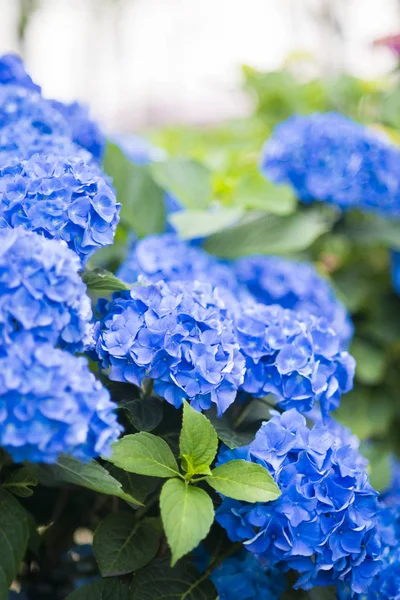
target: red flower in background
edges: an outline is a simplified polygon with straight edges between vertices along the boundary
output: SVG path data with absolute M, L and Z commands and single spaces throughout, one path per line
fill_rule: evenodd
M 389 48 L 398 56 L 400 56 L 400 34 L 393 34 L 395 35 L 391 35 L 380 38 L 374 41 L 374 45 L 377 46 L 384 46 Z

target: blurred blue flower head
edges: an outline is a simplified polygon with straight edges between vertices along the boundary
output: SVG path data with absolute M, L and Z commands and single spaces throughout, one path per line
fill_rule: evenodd
M 64 245 L 54 240 L 49 240 L 35 233 L 20 228 L 12 229 L 0 229 L 0 337 L 3 343 L 12 343 L 14 336 L 22 330 L 31 332 L 36 339 L 47 341 L 72 350 L 82 350 L 91 340 L 92 327 L 90 323 L 92 315 L 90 300 L 86 293 L 86 287 L 79 274 L 80 264 L 78 257 Z
M 400 150 L 390 143 L 385 136 L 355 122 L 340 113 L 318 113 L 308 116 L 292 116 L 276 127 L 271 137 L 265 144 L 261 158 L 261 169 L 265 176 L 278 183 L 287 183 L 292 185 L 300 199 L 306 203 L 317 200 L 336 205 L 342 209 L 357 208 L 364 211 L 400 216 L 400 173 L 398 167 L 400 159 Z
M 116 274 L 127 283 L 135 283 L 139 276 L 143 276 L 146 280 L 155 283 L 159 281 L 198 281 L 210 283 L 218 288 L 220 293 L 224 295 L 224 300 L 232 300 L 239 294 L 239 287 L 234 270 L 231 265 L 210 255 L 201 248 L 180 239 L 176 234 L 169 233 L 150 235 L 143 239 L 136 241 L 129 250 L 128 255 Z
M 341 395 L 352 388 L 355 369 L 355 361 L 349 353 L 340 349 L 340 338 L 325 319 L 311 316 L 302 316 L 291 310 L 275 305 L 248 304 L 244 303 L 235 318 L 235 328 L 239 345 L 243 354 L 246 358 L 246 373 L 242 389 L 256 397 L 261 397 L 272 393 L 279 399 L 279 407 L 286 410 L 292 408 L 302 411 L 310 411 L 317 400 L 319 404 L 324 417 L 339 406 Z
M 15 54 L 9 53 L 10 54 L 5 54 L 0 57 L 0 85 L 6 85 L 13 84 L 21 86 L 25 88 L 40 92 L 41 90 L 40 86 L 34 83 L 26 71 L 21 57 Z
M 16 462 L 24 461 L 54 463 L 60 454 L 69 454 L 85 463 L 98 455 L 109 456 L 112 443 L 118 438 L 121 431 L 114 412 L 115 405 L 111 400 L 108 392 L 89 370 L 86 359 L 55 349 L 48 343 L 41 343 L 30 334 L 22 332 L 11 344 L 2 346 L 0 352 L 0 445 L 5 448 Z
M 332 328 L 346 346 L 353 334 L 353 326 L 345 306 L 337 299 L 333 290 L 327 281 L 321 277 L 310 263 L 303 263 L 276 256 L 249 256 L 237 260 L 235 264 L 236 274 L 239 282 L 246 287 L 259 303 L 268 304 L 278 304 L 284 308 L 293 309 L 301 315 L 312 315 L 326 318 Z
M 347 430 L 332 420 L 325 424 L 319 422 L 311 430 L 307 427 L 305 418 L 295 410 L 289 410 L 281 415 L 276 413 L 261 428 L 247 450 L 247 459 L 265 465 L 282 491 L 280 498 L 267 504 L 249 504 L 225 498 L 217 511 L 217 520 L 226 530 L 231 540 L 244 542 L 247 549 L 266 565 L 279 565 L 283 570 L 293 569 L 301 573 L 295 588 L 309 589 L 315 586 L 325 586 L 345 583 L 349 586 L 352 596 L 367 592 L 381 565 L 381 542 L 376 519 L 378 511 L 377 494 L 370 485 L 367 470 L 367 463 L 359 452 L 356 438 Z M 233 460 L 226 450 L 222 460 Z
M 176 407 L 180 407 L 184 399 L 189 399 L 196 409 L 205 410 L 215 404 L 220 416 L 235 399 L 239 387 L 243 381 L 245 362 L 236 340 L 231 319 L 227 316 L 224 305 L 211 285 L 198 283 L 172 282 L 168 284 L 161 282 L 153 285 L 137 285 L 130 291 L 117 296 L 110 302 L 104 302 L 99 307 L 102 313 L 102 318 L 95 328 L 96 351 L 103 368 L 110 368 L 109 376 L 112 380 L 130 382 L 140 386 L 145 377 L 154 379 L 154 391 Z
M 12 227 L 20 226 L 37 232 L 47 237 L 65 241 L 69 247 L 77 253 L 83 263 L 98 249 L 112 243 L 119 218 L 119 208 L 114 191 L 101 171 L 93 164 L 89 165 L 79 158 L 37 154 L 26 161 L 15 158 L 4 159 L 0 165 L 0 220 Z

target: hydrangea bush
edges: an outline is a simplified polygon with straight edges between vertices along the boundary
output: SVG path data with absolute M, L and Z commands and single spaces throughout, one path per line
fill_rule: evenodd
M 46 98 L 17 55 L 0 57 L 0 520 L 0 600 L 105 600 L 239 600 L 399 600 L 400 472 L 398 460 L 400 300 L 400 190 L 397 122 L 393 105 L 397 94 L 347 76 L 299 84 L 289 73 L 264 74 L 245 68 L 246 83 L 257 102 L 255 115 L 242 122 L 202 131 L 167 129 L 148 140 L 135 135 L 112 133 L 109 140 L 85 106 Z

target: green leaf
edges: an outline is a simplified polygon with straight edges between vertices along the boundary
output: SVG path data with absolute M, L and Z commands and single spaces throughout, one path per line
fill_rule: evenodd
M 159 425 L 163 417 L 163 403 L 160 399 L 153 396 L 149 396 L 144 398 L 136 398 L 119 404 L 120 407 L 125 409 L 128 413 L 128 418 L 136 429 L 147 432 L 151 431 Z
M 136 523 L 134 513 L 120 512 L 108 516 L 96 529 L 93 541 L 93 550 L 101 573 L 103 577 L 122 575 L 135 571 L 143 567 L 155 557 L 159 546 L 159 535 L 149 522 Z
M 374 215 L 367 215 L 360 217 L 358 214 L 356 218 L 349 216 L 345 231 L 348 236 L 359 245 L 369 246 L 378 244 L 390 248 L 400 250 L 400 220 L 396 219 L 387 219 Z
M 1 598 L 5 600 L 9 597 L 9 583 L 8 585 L 6 574 L 3 568 L 0 565 L 0 598 Z
M 339 420 L 342 424 L 351 429 L 354 434 L 362 440 L 366 440 L 370 438 L 385 436 L 396 411 L 396 405 L 393 400 L 389 391 L 384 388 L 369 388 L 362 386 L 357 386 L 357 388 L 346 395 L 345 401 L 341 402 L 339 407 L 335 413 L 335 419 Z
M 151 171 L 154 178 L 161 187 L 175 196 L 182 203 L 189 208 L 199 209 L 207 207 L 212 197 L 212 172 L 200 163 L 187 158 L 173 158 L 162 162 L 155 163 L 151 165 Z
M 112 447 L 112 456 L 107 460 L 122 469 L 130 472 L 145 475 L 165 478 L 174 477 L 179 475 L 179 469 L 174 456 L 167 443 L 161 438 L 149 433 L 141 432 L 141 433 L 125 436 L 115 443 Z
M 26 551 L 29 537 L 29 524 L 24 510 L 16 499 L 5 490 L 0 488 L 0 546 L 1 550 L 0 557 L 0 589 L 5 586 L 9 587 L 16 576 L 18 572 Z
M 367 341 L 357 337 L 352 344 L 351 349 L 351 353 L 354 357 L 356 361 L 356 378 L 362 383 L 366 385 L 376 385 L 384 379 L 386 367 L 385 355 L 385 351 Z
M 124 492 L 134 497 L 137 502 L 145 503 L 145 502 L 149 495 L 153 493 L 157 488 L 162 480 L 154 477 L 149 477 L 128 472 L 121 469 L 110 463 L 105 466 L 113 478 L 121 483 Z
M 160 497 L 160 504 L 162 521 L 172 553 L 172 566 L 183 556 L 196 547 L 207 535 L 214 519 L 214 511 L 211 499 L 204 490 L 194 487 L 179 479 L 175 478 L 168 481 L 163 486 Z
M 240 207 L 232 208 L 220 208 L 216 210 L 194 210 L 178 211 L 170 215 L 169 221 L 178 232 L 180 237 L 187 240 L 206 237 L 222 230 L 237 223 L 244 214 L 244 210 Z
M 277 215 L 287 215 L 294 212 L 297 203 L 295 195 L 291 186 L 287 185 L 278 185 L 263 177 L 255 167 L 253 172 L 246 174 L 240 178 L 232 200 L 233 203 L 249 210 L 259 210 Z
M 218 437 L 214 428 L 208 419 L 202 414 L 194 409 L 185 400 L 183 411 L 183 422 L 180 437 L 180 454 L 190 466 L 193 473 L 203 473 L 208 474 L 209 470 L 208 468 L 214 459 L 218 448 Z
M 169 567 L 169 562 L 166 558 L 154 560 L 146 567 L 135 574 L 132 581 L 132 591 L 131 600 L 215 600 L 218 595 L 211 581 L 200 575 L 194 566 L 190 563 L 186 561 L 181 561 L 178 565 L 173 568 Z
M 206 478 L 207 483 L 217 491 L 231 498 L 248 502 L 267 502 L 277 499 L 280 495 L 280 491 L 269 472 L 261 465 L 243 460 L 234 460 L 216 467 L 212 472 L 212 476 Z
M 36 486 L 38 482 L 33 472 L 30 468 L 26 467 L 21 468 L 12 472 L 6 480 L 2 485 L 2 487 L 6 488 L 12 493 L 17 496 L 24 498 L 31 496 L 33 493 L 32 487 Z
M 284 217 L 259 213 L 250 213 L 245 222 L 213 235 L 205 241 L 204 248 L 209 252 L 218 256 L 232 259 L 247 255 L 258 254 L 288 254 L 307 249 L 313 242 L 330 229 L 334 218 L 334 213 L 325 207 L 312 208 Z
M 73 458 L 68 456 L 61 456 L 54 465 L 30 465 L 38 479 L 44 485 L 54 486 L 60 483 L 68 483 L 87 488 L 96 492 L 116 496 L 128 502 L 138 504 L 142 503 L 133 496 L 124 492 L 121 483 L 112 477 L 109 472 L 96 461 L 84 464 Z
M 250 431 L 236 431 L 233 426 L 226 412 L 221 417 L 217 417 L 216 410 L 212 408 L 208 410 L 206 415 L 212 424 L 217 433 L 219 439 L 231 449 L 248 445 L 254 440 L 255 434 Z
M 104 169 L 113 179 L 114 185 L 117 191 L 117 199 L 122 203 L 121 214 L 121 222 L 129 229 L 136 231 L 140 237 L 155 233 L 160 233 L 164 230 L 165 222 L 164 193 L 154 180 L 149 166 L 139 166 L 132 163 L 115 144 L 108 143 L 104 163 Z
M 89 271 L 87 268 L 82 274 L 82 278 L 89 290 L 96 291 L 126 291 L 132 288 L 126 284 L 110 272 L 104 269 L 97 268 Z
M 76 590 L 69 595 L 66 600 L 130 600 L 130 595 L 129 588 L 116 578 L 112 578 L 108 579 L 100 579 L 95 581 Z

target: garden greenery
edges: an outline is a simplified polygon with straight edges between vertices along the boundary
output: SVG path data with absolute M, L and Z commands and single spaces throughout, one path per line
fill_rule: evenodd
M 0 600 L 160 600 L 170 598 L 185 600 L 400 600 L 400 466 L 398 460 L 400 325 L 400 208 L 399 89 L 395 80 L 386 85 L 345 76 L 300 83 L 289 72 L 263 73 L 244 68 L 245 83 L 257 106 L 252 117 L 210 129 L 171 128 L 152 133 L 149 140 L 126 134 L 106 137 L 84 106 L 46 99 L 16 55 L 0 58 L 0 555 Z

